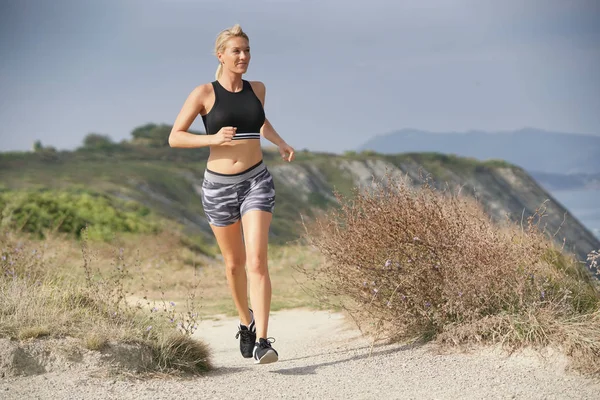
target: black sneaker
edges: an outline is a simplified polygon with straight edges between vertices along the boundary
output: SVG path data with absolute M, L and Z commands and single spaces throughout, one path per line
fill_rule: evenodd
M 259 341 L 255 345 L 253 353 L 254 360 L 255 364 L 266 364 L 276 362 L 278 359 L 278 352 L 271 347 L 271 343 L 275 342 L 274 338 L 269 338 L 265 339 L 260 337 Z
M 254 318 L 252 310 L 250 310 L 252 321 L 248 327 L 244 325 L 240 324 L 238 327 L 238 331 L 235 337 L 236 339 L 240 338 L 240 352 L 244 358 L 253 358 L 253 350 L 255 345 L 256 339 L 256 330 Z

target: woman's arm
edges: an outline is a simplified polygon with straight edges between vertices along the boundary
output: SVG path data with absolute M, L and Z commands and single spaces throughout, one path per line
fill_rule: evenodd
M 197 87 L 192 91 L 186 100 L 175 121 L 169 136 L 168 141 L 170 147 L 181 148 L 196 148 L 214 145 L 217 138 L 213 135 L 199 135 L 186 132 L 189 128 L 201 111 L 203 107 L 203 100 L 210 90 L 210 84 L 206 84 Z
M 266 117 L 265 116 L 265 121 L 260 130 L 261 135 L 268 140 L 277 146 L 283 159 L 290 162 L 294 159 L 295 155 L 294 149 L 286 143 L 284 139 L 279 135 Z M 255 80 L 252 84 L 253 89 L 264 107 L 266 95 L 266 86 L 261 82 Z
M 287 143 L 281 138 L 267 118 L 265 118 L 265 122 L 261 128 L 261 135 L 274 144 L 278 146 L 282 146 L 280 145 L 285 144 Z

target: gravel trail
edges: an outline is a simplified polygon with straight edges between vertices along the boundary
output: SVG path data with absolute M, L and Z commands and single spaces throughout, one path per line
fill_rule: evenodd
M 399 345 L 372 345 L 342 314 L 322 311 L 288 310 L 273 313 L 270 322 L 270 333 L 277 341 L 272 345 L 280 354 L 280 361 L 269 365 L 254 365 L 251 360 L 243 359 L 239 353 L 235 337 L 237 320 L 232 318 L 203 321 L 197 335 L 209 344 L 213 352 L 214 371 L 204 376 L 184 379 L 161 378 L 142 381 L 111 377 L 95 377 L 83 369 L 59 373 L 48 373 L 31 377 L 7 378 L 0 380 L 0 399 L 205 399 L 279 399 L 376 399 L 600 399 L 600 381 L 564 372 L 564 358 L 558 356 L 546 361 L 532 354 L 521 354 L 508 357 L 492 349 L 479 350 L 468 353 L 439 354 L 434 345 L 411 347 Z

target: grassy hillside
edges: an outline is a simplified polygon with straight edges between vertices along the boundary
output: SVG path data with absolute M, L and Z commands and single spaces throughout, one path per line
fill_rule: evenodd
M 25 191 L 47 189 L 62 191 L 84 190 L 142 204 L 151 210 L 152 214 L 177 223 L 187 234 L 205 236 L 210 241 L 209 230 L 200 200 L 199 189 L 208 154 L 206 149 L 193 149 L 150 148 L 144 145 L 126 143 L 106 149 L 90 149 L 82 148 L 72 152 L 50 152 L 8 153 L 0 154 L 0 190 Z M 312 206 L 298 200 L 291 189 L 281 182 L 276 181 L 278 198 L 276 215 L 273 225 L 273 241 L 282 243 L 298 238 L 297 212 L 301 211 L 310 215 Z M 276 164 L 274 155 L 265 150 L 265 159 L 269 166 Z M 300 162 L 314 159 L 313 155 L 301 153 L 298 158 Z M 327 170 L 327 161 L 324 157 L 316 162 Z M 321 200 L 315 195 L 314 205 L 319 205 Z M 330 173 L 331 182 L 336 182 L 334 173 Z M 349 183 L 343 183 L 344 188 L 350 188 Z
M 148 218 L 156 218 L 171 229 L 180 230 L 186 240 L 208 254 L 215 253 L 213 237 L 204 215 L 199 193 L 209 149 L 172 149 L 166 143 L 170 126 L 149 124 L 133 130 L 132 140 L 114 143 L 108 138 L 95 134 L 88 135 L 82 147 L 74 151 L 56 151 L 38 143 L 33 152 L 9 153 L 0 154 L 0 189 L 14 191 L 50 189 L 60 191 L 82 190 L 120 200 L 137 203 L 149 210 Z M 522 169 L 500 160 L 482 162 L 474 159 L 435 153 L 378 154 L 373 152 L 348 152 L 343 155 L 298 151 L 296 160 L 290 164 L 283 162 L 276 151 L 265 147 L 264 158 L 274 177 L 277 193 L 276 210 L 272 226 L 272 244 L 290 244 L 300 237 L 302 231 L 301 216 L 312 217 L 330 207 L 339 205 L 333 195 L 334 190 L 346 195 L 355 187 L 369 185 L 374 177 L 380 179 L 387 173 L 397 176 L 407 176 L 419 185 L 426 175 L 434 179 L 440 189 L 449 187 L 477 197 L 491 216 L 499 221 L 508 215 L 515 221 L 534 214 L 537 207 L 551 197 L 530 178 Z M 560 228 L 565 240 L 580 257 L 600 246 L 597 240 L 557 203 L 548 204 L 550 228 L 553 232 Z
M 202 150 L 196 151 L 166 148 L 152 149 L 124 144 L 118 151 L 97 150 L 93 151 L 83 149 L 72 152 L 55 153 L 51 157 L 38 153 L 7 153 L 0 155 L 0 178 L 3 189 L 19 190 L 50 189 L 64 190 L 75 189 L 91 191 L 141 203 L 152 209 L 154 213 L 179 222 L 196 234 L 199 226 L 205 226 L 200 231 L 208 231 L 198 191 L 206 164 L 207 152 Z M 315 154 L 300 152 L 295 163 L 301 165 L 309 165 L 319 170 L 327 181 L 330 191 L 336 190 L 348 195 L 355 184 L 351 176 L 337 168 L 337 163 L 341 160 L 387 159 L 398 165 L 410 161 L 419 163 L 429 170 L 443 176 L 446 168 L 474 168 L 485 164 L 470 160 L 433 154 L 411 154 L 395 156 L 382 156 L 370 154 L 359 154 L 335 157 L 327 154 Z M 308 202 L 302 201 L 296 196 L 293 189 L 275 177 L 278 198 L 273 230 L 274 239 L 280 243 L 294 239 L 298 236 L 299 228 L 295 222 L 299 211 L 311 216 L 314 209 L 324 208 L 333 204 L 320 194 L 313 192 Z M 266 150 L 264 159 L 271 168 L 283 163 Z M 185 224 L 189 220 L 194 224 Z

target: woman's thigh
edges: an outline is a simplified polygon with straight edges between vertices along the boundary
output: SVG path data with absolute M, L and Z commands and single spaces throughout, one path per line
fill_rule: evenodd
M 266 266 L 267 255 L 268 251 L 268 239 L 270 226 L 272 219 L 272 213 L 258 210 L 252 210 L 245 213 L 242 217 L 243 233 L 248 263 L 250 267 Z
M 246 256 L 240 222 L 239 219 L 237 222 L 223 227 L 211 225 L 214 234 L 224 259 L 226 265 L 240 266 L 244 268 Z

